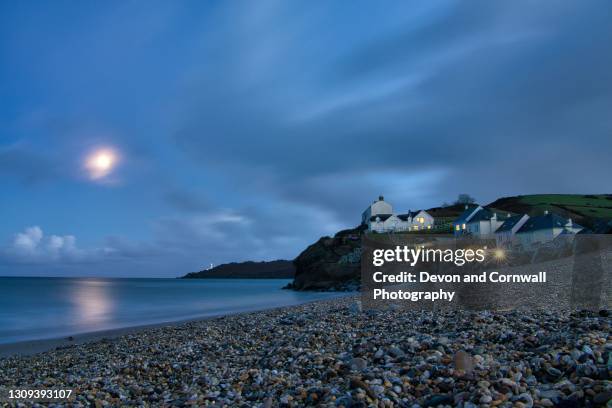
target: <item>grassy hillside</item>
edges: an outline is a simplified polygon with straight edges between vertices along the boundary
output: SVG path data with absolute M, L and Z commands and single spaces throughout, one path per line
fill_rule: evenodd
M 612 194 L 589 195 L 567 194 L 537 194 L 500 198 L 486 206 L 490 208 L 495 208 L 516 213 L 526 213 L 530 215 L 540 215 L 546 210 L 571 218 L 575 221 L 584 226 L 591 227 L 599 220 L 608 220 L 612 219 Z

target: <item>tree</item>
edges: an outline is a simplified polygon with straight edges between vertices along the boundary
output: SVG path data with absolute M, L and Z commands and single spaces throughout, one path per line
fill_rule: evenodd
M 461 193 L 463 194 L 459 194 L 457 199 L 454 204 L 472 204 L 476 202 L 476 199 L 469 195 L 470 194 Z

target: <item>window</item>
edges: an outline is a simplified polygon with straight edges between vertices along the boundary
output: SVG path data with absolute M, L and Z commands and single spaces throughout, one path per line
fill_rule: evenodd
M 431 225 L 429 225 L 428 224 L 427 229 L 431 229 Z
M 425 220 L 424 217 L 420 217 L 419 220 L 420 223 L 423 224 Z
M 465 231 L 466 227 L 466 224 L 463 224 L 462 226 L 462 230 L 463 228 Z
M 461 228 L 460 225 L 456 225 L 456 231 L 460 231 Z

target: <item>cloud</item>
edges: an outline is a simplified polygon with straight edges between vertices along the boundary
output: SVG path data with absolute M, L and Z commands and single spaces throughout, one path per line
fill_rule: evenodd
M 37 249 L 43 237 L 43 233 L 40 227 L 35 226 L 27 228 L 24 232 L 16 234 L 13 244 L 13 248 L 17 253 L 26 254 L 30 254 L 34 253 Z
M 57 163 L 51 158 L 46 155 L 40 154 L 19 146 L 0 147 L 0 177 L 16 178 L 21 182 L 29 185 L 47 181 L 56 178 L 59 173 Z
M 219 209 L 195 214 L 182 214 L 160 218 L 155 224 L 154 233 L 157 246 L 194 260 L 196 266 L 214 263 L 251 260 L 292 259 L 314 240 L 322 235 L 334 233 L 342 227 L 329 211 L 311 206 L 297 205 L 286 207 L 281 203 L 269 204 L 244 208 L 240 211 Z
M 219 81 L 205 81 L 192 87 L 194 105 L 185 107 L 185 120 L 174 136 L 178 145 L 195 162 L 230 179 L 231 183 L 247 190 L 255 178 L 267 179 L 269 189 L 284 197 L 319 198 L 324 206 L 335 207 L 334 195 L 307 197 L 313 179 L 327 181 L 329 190 L 344 189 L 338 174 L 381 174 L 389 170 L 406 175 L 442 168 L 446 171 L 428 205 L 435 205 L 466 191 L 490 201 L 501 195 L 534 191 L 593 192 L 601 189 L 611 168 L 604 154 L 612 148 L 609 136 L 612 126 L 607 113 L 612 102 L 612 58 L 608 51 L 612 30 L 601 10 L 611 10 L 605 1 L 553 8 L 544 3 L 485 3 L 440 3 L 423 14 L 420 23 L 392 25 L 362 43 L 331 47 L 321 64 L 307 58 L 311 51 L 302 38 L 326 38 L 332 34 L 315 13 L 310 25 L 295 24 L 282 44 L 264 41 L 274 37 L 276 22 L 293 18 L 274 8 L 267 16 L 262 31 L 263 44 L 247 44 L 251 56 L 261 47 L 275 51 L 266 53 L 268 70 L 251 72 L 247 78 L 240 75 L 240 67 L 248 65 L 237 51 L 235 59 L 212 62 L 210 70 L 238 74 Z M 546 171 L 533 170 L 558 167 L 561 162 L 568 175 L 590 174 L 588 183 L 571 183 Z M 370 189 L 367 183 L 355 186 L 355 197 L 367 198 Z M 381 176 L 378 190 L 384 190 L 388 183 Z M 272 71 L 276 74 L 274 84 L 266 80 Z M 478 183 L 483 178 L 491 179 L 491 183 Z
M 164 192 L 162 194 L 164 201 L 177 210 L 187 212 L 200 212 L 212 209 L 212 205 L 209 200 L 201 195 L 185 189 L 178 189 L 174 188 Z
M 45 236 L 42 229 L 38 226 L 27 227 L 23 232 L 15 234 L 13 241 L 2 251 L 4 259 L 16 262 L 34 263 L 41 262 L 69 261 L 80 261 L 89 255 L 76 247 L 76 240 L 74 236 L 70 235 L 61 236 L 55 235 Z
M 104 245 L 91 248 L 81 248 L 77 246 L 77 241 L 75 235 L 46 235 L 40 226 L 26 227 L 23 232 L 16 233 L 8 244 L 0 249 L 0 264 L 43 264 L 47 265 L 60 264 L 84 264 L 113 262 L 154 257 L 164 253 L 161 249 L 150 244 L 137 243 L 117 237 L 109 237 L 105 239 Z

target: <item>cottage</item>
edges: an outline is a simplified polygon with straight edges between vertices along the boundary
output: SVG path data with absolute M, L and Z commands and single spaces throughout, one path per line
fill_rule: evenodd
M 472 236 L 482 238 L 492 238 L 495 232 L 511 214 L 506 214 L 506 216 L 492 210 L 484 208 L 477 212 L 465 223 L 466 227 L 466 233 Z
M 392 205 L 384 201 L 384 196 L 380 195 L 377 201 L 373 201 L 373 203 L 369 206 L 366 209 L 362 214 L 362 224 L 369 224 L 370 221 L 377 216 L 389 216 L 393 214 L 393 210 Z
M 418 211 L 410 211 L 407 213 L 398 215 L 398 217 L 406 223 L 409 230 L 416 231 L 420 231 L 425 230 L 432 229 L 434 224 L 434 217 L 432 216 L 424 210 L 420 210 Z
M 583 227 L 573 222 L 571 218 L 567 219 L 556 214 L 545 211 L 544 215 L 529 218 L 524 224 L 516 233 L 518 239 L 523 248 L 527 249 L 533 246 L 551 241 L 558 237 L 561 234 L 575 234 L 581 231 Z
M 453 232 L 455 236 L 463 235 L 467 233 L 467 223 L 479 212 L 484 209 L 479 205 L 472 205 L 466 204 L 464 212 L 452 223 Z
M 400 230 L 404 229 L 403 222 L 396 215 L 390 214 L 379 214 L 370 218 L 368 225 L 370 231 L 375 231 L 380 233 L 384 232 L 388 232 Z
M 502 225 L 495 231 L 495 235 L 496 243 L 498 247 L 509 248 L 517 244 L 516 236 L 516 232 L 522 227 L 529 218 L 528 214 L 520 214 L 506 218 Z

